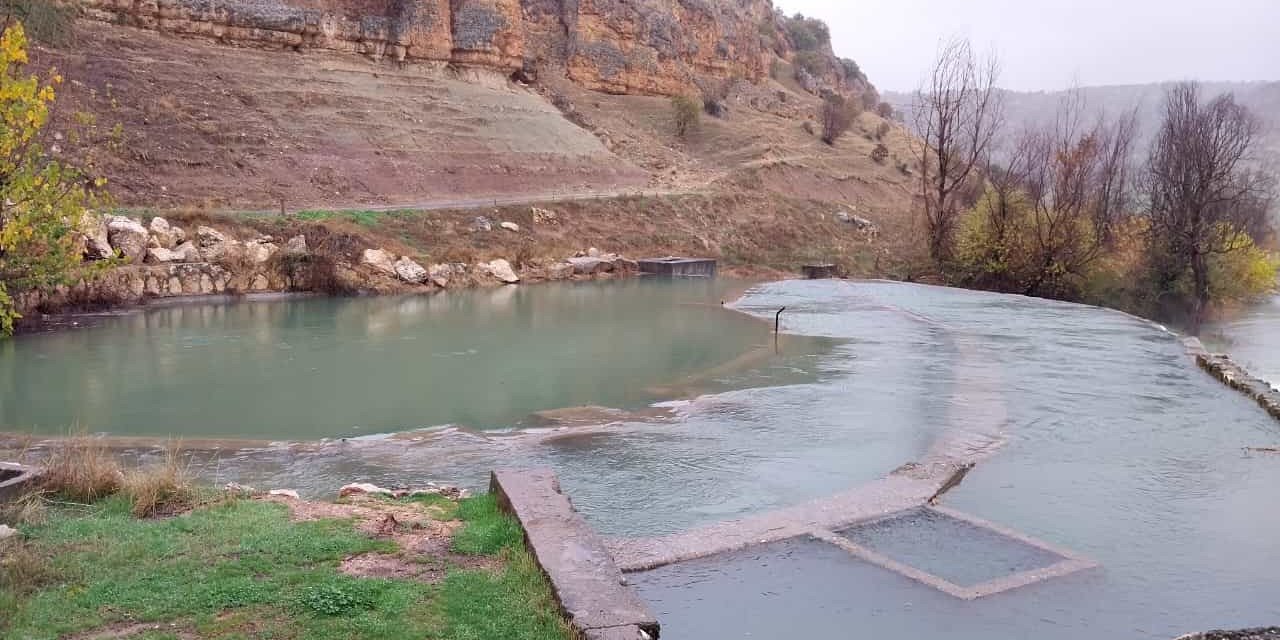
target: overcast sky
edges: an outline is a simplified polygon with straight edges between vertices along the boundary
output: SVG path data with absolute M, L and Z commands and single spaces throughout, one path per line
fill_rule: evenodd
M 1062 89 L 1075 83 L 1083 86 L 1138 83 L 1188 79 L 1229 81 L 1280 80 L 1280 0 L 775 0 L 775 5 L 790 14 L 798 11 L 824 20 L 830 25 L 836 54 L 854 59 L 881 90 L 914 90 L 930 65 L 939 40 L 957 35 L 969 37 L 976 47 L 996 50 L 1003 64 L 1002 87 L 1019 90 Z

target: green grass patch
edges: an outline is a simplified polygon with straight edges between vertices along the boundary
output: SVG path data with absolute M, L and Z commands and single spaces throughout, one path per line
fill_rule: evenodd
M 467 524 L 456 534 L 452 542 L 452 548 L 455 552 L 470 555 L 493 555 L 507 549 L 523 548 L 523 531 L 514 518 L 500 512 L 497 507 L 496 497 L 490 494 L 470 498 L 460 502 L 456 516 Z
M 491 496 L 480 496 L 458 504 L 446 501 L 465 522 L 454 545 L 465 553 L 502 555 L 498 570 L 453 570 L 441 584 L 351 577 L 337 570 L 342 559 L 364 552 L 396 553 L 395 543 L 366 537 L 348 520 L 292 522 L 283 504 L 236 499 L 168 519 L 136 519 L 126 498 L 110 498 L 86 507 L 52 509 L 43 524 L 22 526 L 21 566 L 7 557 L 0 563 L 0 638 L 51 639 L 119 623 L 165 623 L 175 627 L 145 637 L 168 638 L 179 632 L 207 638 L 332 638 L 476 640 L 518 638 L 565 640 L 570 637 L 541 574 L 522 546 L 517 523 L 499 513 Z M 438 495 L 415 498 L 446 518 Z
M 387 218 L 414 216 L 417 212 L 413 210 L 404 209 L 384 211 L 360 210 L 334 211 L 330 210 L 306 210 L 298 212 L 293 216 L 301 220 L 312 221 L 345 220 L 366 227 L 374 227 Z

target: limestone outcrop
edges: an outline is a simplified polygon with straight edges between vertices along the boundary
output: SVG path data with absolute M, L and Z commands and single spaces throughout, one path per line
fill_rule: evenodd
M 353 0 L 75 0 L 84 6 L 84 16 L 103 22 L 237 44 L 287 50 L 323 49 L 391 59 L 495 71 L 527 80 L 534 70 L 551 69 L 588 88 L 609 93 L 665 95 L 707 93 L 709 88 L 731 80 L 760 81 L 769 75 L 776 57 L 793 57 L 781 16 L 769 0 L 375 0 L 368 2 Z M 842 65 L 827 48 L 811 79 L 814 93 L 828 87 L 862 90 L 849 84 Z

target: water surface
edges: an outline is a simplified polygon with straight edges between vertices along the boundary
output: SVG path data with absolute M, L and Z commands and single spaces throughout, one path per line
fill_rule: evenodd
M 290 440 L 389 433 L 450 424 L 480 429 L 506 429 L 521 426 L 533 412 L 585 405 L 632 409 L 694 389 L 720 389 L 754 384 L 745 378 L 731 379 L 744 355 L 771 348 L 770 326 L 720 307 L 731 282 L 644 279 L 613 283 L 549 284 L 398 298 L 300 299 L 170 306 L 89 321 L 86 328 L 23 336 L 0 343 L 0 429 L 64 434 L 70 426 L 117 435 L 252 438 Z M 829 349 L 829 341 L 796 339 L 793 348 L 816 353 Z M 711 370 L 719 377 L 692 379 Z
M 1225 352 L 1255 375 L 1267 381 L 1275 387 L 1280 387 L 1280 295 L 1247 309 L 1237 316 L 1211 324 L 1204 329 L 1202 339 L 1208 349 L 1217 352 Z

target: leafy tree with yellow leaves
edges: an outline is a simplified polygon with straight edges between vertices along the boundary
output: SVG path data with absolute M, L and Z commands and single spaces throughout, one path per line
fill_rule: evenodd
M 20 317 L 13 297 L 29 291 L 48 289 L 68 282 L 77 276 L 81 262 L 80 240 L 77 230 L 85 212 L 101 203 L 104 180 L 91 178 L 82 171 L 52 159 L 41 144 L 41 131 L 49 121 L 50 107 L 55 99 L 55 88 L 63 79 L 52 70 L 45 78 L 27 74 L 27 38 L 20 22 L 6 25 L 0 40 L 0 336 L 12 334 L 14 321 Z

